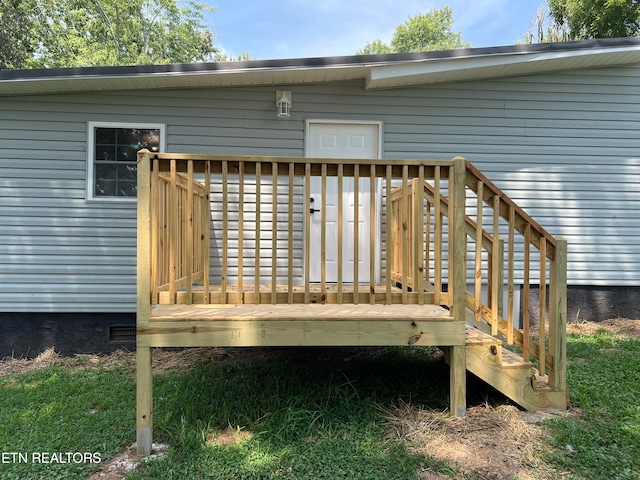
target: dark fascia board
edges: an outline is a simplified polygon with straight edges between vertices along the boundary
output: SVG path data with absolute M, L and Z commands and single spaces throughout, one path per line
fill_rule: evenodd
M 225 62 L 157 65 L 39 69 L 0 70 L 0 81 L 8 81 L 74 78 L 119 77 L 132 77 L 150 75 L 158 75 L 238 72 L 257 70 L 277 70 L 336 67 L 393 65 L 399 63 L 434 61 L 447 59 L 505 55 L 576 51 L 600 48 L 614 48 L 640 45 L 640 37 L 632 37 L 535 44 L 530 44 L 411 53 L 303 58 Z

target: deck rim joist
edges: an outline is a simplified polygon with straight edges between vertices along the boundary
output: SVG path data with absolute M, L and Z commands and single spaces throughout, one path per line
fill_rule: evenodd
M 365 346 L 418 345 L 465 345 L 465 322 L 454 320 L 447 309 L 432 305 L 330 305 L 306 304 L 302 305 L 156 305 L 148 323 L 138 325 L 138 346 L 159 347 L 203 346 L 316 346 L 339 345 Z

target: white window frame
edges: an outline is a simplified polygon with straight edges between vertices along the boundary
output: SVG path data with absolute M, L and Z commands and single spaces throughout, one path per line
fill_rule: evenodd
M 159 140 L 159 151 L 162 152 L 166 151 L 166 124 L 125 122 L 108 122 L 93 121 L 88 122 L 87 143 L 86 193 L 86 197 L 87 201 L 96 202 L 136 202 L 137 197 L 111 196 L 96 196 L 94 191 L 95 185 L 94 177 L 95 165 L 94 161 L 95 157 L 95 128 L 102 128 L 142 129 L 156 129 L 160 131 Z

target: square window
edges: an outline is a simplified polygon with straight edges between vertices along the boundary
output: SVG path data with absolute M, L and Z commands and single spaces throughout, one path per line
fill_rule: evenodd
M 90 123 L 90 133 L 89 137 L 91 141 L 89 163 L 90 181 L 88 193 L 88 198 L 98 198 L 102 199 L 136 197 L 137 193 L 137 152 L 144 148 L 154 151 L 159 151 L 164 127 L 160 125 L 149 126 L 149 125 L 127 126 L 111 124 L 98 124 Z

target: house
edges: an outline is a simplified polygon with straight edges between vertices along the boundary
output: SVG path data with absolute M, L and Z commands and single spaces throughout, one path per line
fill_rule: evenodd
M 357 148 L 359 157 L 415 160 L 465 157 L 553 235 L 568 239 L 568 319 L 600 320 L 616 316 L 637 317 L 640 309 L 640 187 L 640 38 L 628 38 L 406 54 L 179 65 L 0 71 L 0 357 L 34 355 L 50 345 L 65 353 L 111 350 L 135 339 L 136 285 L 136 152 L 144 147 L 154 152 L 285 157 L 348 156 L 349 148 Z M 515 308 L 524 302 L 518 295 L 524 274 L 521 259 L 514 258 Z M 384 265 L 363 265 L 360 271 L 383 279 Z M 230 254 L 229 283 L 237 282 L 238 264 Z M 276 103 L 285 94 L 289 116 L 279 116 Z M 211 276 L 220 273 L 222 265 L 213 252 Z M 213 225 L 222 223 L 221 205 L 214 205 Z M 306 266 L 298 259 L 294 275 L 302 277 Z M 256 182 L 247 182 L 255 197 Z M 374 238 L 376 250 L 384 242 Z

